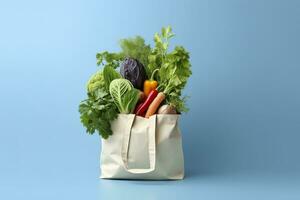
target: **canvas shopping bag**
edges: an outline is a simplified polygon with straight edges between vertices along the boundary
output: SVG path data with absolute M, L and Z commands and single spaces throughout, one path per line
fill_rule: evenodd
M 151 116 L 149 119 L 133 115 L 135 114 L 119 114 L 117 119 L 113 121 L 111 125 L 113 133 L 114 134 L 107 139 L 102 139 L 101 164 L 101 178 L 122 179 L 182 179 L 184 176 L 184 163 L 180 130 L 178 126 L 178 120 L 180 115 L 168 114 L 160 114 Z

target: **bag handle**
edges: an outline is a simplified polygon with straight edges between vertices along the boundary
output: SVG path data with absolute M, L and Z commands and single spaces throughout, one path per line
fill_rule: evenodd
M 149 120 L 149 126 L 148 143 L 148 147 L 149 159 L 150 167 L 145 169 L 135 168 L 137 169 L 129 169 L 128 166 L 128 153 L 130 140 L 131 134 L 131 130 L 135 117 L 135 115 L 128 115 L 129 119 L 127 120 L 128 125 L 124 131 L 124 135 L 121 153 L 122 161 L 123 159 L 124 168 L 129 172 L 135 174 L 143 174 L 151 172 L 155 170 L 156 154 L 156 147 L 155 138 L 156 132 L 155 134 L 156 128 L 156 115 L 152 116 L 148 119 L 146 120 Z

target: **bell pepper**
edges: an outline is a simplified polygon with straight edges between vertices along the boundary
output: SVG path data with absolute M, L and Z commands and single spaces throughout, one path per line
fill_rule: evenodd
M 151 91 L 148 96 L 146 100 L 142 104 L 138 105 L 137 109 L 136 110 L 135 114 L 139 116 L 144 116 L 148 108 L 152 102 L 156 97 L 158 95 L 158 91 L 155 89 Z
M 157 85 L 158 87 L 158 82 L 154 80 L 154 76 L 155 72 L 156 72 L 160 69 L 157 69 L 153 71 L 151 76 L 150 80 L 145 80 L 144 83 L 144 93 L 146 96 L 147 97 L 152 90 L 156 89 Z

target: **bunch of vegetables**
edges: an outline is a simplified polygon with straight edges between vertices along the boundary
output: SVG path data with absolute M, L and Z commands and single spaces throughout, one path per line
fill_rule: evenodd
M 86 128 L 88 133 L 92 134 L 97 131 L 104 139 L 108 138 L 112 133 L 110 125 L 111 121 L 115 119 L 119 113 L 126 114 L 134 113 L 139 116 L 148 118 L 152 115 L 156 114 L 175 114 L 189 111 L 185 105 L 186 97 L 182 97 L 181 93 L 187 82 L 187 80 L 191 74 L 191 65 L 189 59 L 189 53 L 181 46 L 175 46 L 174 50 L 168 52 L 169 42 L 174 35 L 170 26 L 162 28 L 161 33 L 156 33 L 154 37 L 155 46 L 151 49 L 150 45 L 146 45 L 144 39 L 139 36 L 134 38 L 124 39 L 120 41 L 121 52 L 116 53 L 112 53 L 105 51 L 96 54 L 97 65 L 103 67 L 91 77 L 87 84 L 87 99 L 80 103 L 79 108 L 81 121 Z

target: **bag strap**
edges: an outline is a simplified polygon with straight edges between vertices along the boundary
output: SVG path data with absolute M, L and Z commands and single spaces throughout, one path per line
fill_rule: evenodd
M 124 135 L 121 153 L 122 161 L 123 159 L 124 168 L 129 172 L 135 174 L 143 174 L 151 172 L 155 170 L 156 154 L 156 144 L 155 140 L 156 124 L 156 115 L 152 116 L 148 119 L 149 121 L 149 126 L 148 143 L 148 147 L 149 159 L 150 167 L 145 169 L 138 169 L 140 168 L 133 169 L 129 169 L 128 166 L 128 153 L 130 140 L 131 134 L 131 130 L 135 117 L 135 115 L 128 115 L 129 119 L 127 120 L 128 125 L 124 131 Z

